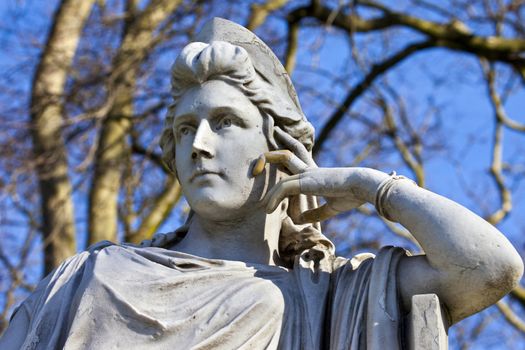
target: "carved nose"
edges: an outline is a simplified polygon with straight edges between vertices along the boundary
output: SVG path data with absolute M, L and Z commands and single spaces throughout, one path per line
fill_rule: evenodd
M 213 157 L 212 153 L 209 152 L 204 150 L 196 150 L 194 149 L 191 156 L 193 158 L 191 159 L 196 159 L 200 156 L 206 158 L 211 158 Z
M 196 132 L 192 147 L 192 153 L 191 155 L 192 159 L 197 159 L 198 157 L 211 158 L 214 156 L 212 145 L 213 139 L 214 134 L 207 120 L 203 120 L 200 124 Z

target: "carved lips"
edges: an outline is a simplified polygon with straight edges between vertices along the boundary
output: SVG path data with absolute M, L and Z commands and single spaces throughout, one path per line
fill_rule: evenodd
M 191 182 L 200 177 L 203 177 L 209 175 L 216 175 L 222 177 L 224 174 L 222 172 L 218 171 L 200 168 L 198 169 L 196 169 L 192 174 L 189 180 Z

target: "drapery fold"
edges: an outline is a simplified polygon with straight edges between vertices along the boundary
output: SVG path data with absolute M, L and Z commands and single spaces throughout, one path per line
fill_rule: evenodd
M 35 291 L 14 313 L 13 318 L 27 319 L 22 349 L 142 349 L 150 347 L 157 349 L 356 349 L 383 350 L 386 343 L 389 349 L 401 349 L 401 319 L 397 291 L 397 264 L 404 253 L 404 249 L 388 247 L 382 249 L 373 260 L 370 255 L 349 260 L 320 253 L 315 257 L 298 256 L 292 270 L 281 267 L 202 258 L 161 248 L 144 248 L 102 242 L 69 259 L 41 282 Z

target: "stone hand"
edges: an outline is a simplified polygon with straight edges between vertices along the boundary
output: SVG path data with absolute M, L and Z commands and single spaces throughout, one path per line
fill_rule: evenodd
M 360 183 L 364 178 L 368 169 L 360 168 L 318 168 L 311 158 L 309 153 L 302 144 L 280 130 L 276 130 L 278 140 L 295 153 L 288 150 L 281 150 L 264 153 L 258 160 L 252 173 L 256 176 L 262 172 L 266 163 L 280 164 L 293 174 L 279 182 L 266 194 L 263 202 L 268 212 L 274 211 L 281 201 L 286 197 L 300 194 L 322 196 L 327 202 L 320 207 L 303 212 L 299 218 L 293 218 L 296 223 L 316 222 L 325 220 L 342 212 L 356 208 L 365 203 L 368 197 L 365 189 L 360 187 Z

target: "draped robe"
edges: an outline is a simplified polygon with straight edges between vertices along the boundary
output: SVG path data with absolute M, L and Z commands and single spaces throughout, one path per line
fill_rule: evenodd
M 401 319 L 396 283 L 396 272 L 399 259 L 405 252 L 401 248 L 385 247 L 373 258 L 369 255 L 361 255 L 351 260 L 332 257 L 321 251 L 308 251 L 297 257 L 293 268 L 203 258 L 166 249 L 151 247 L 145 248 L 101 242 L 88 250 L 68 259 L 51 274 L 40 282 L 33 294 L 15 310 L 13 318 L 19 317 L 25 325 L 23 349 L 259 349 L 402 349 Z

